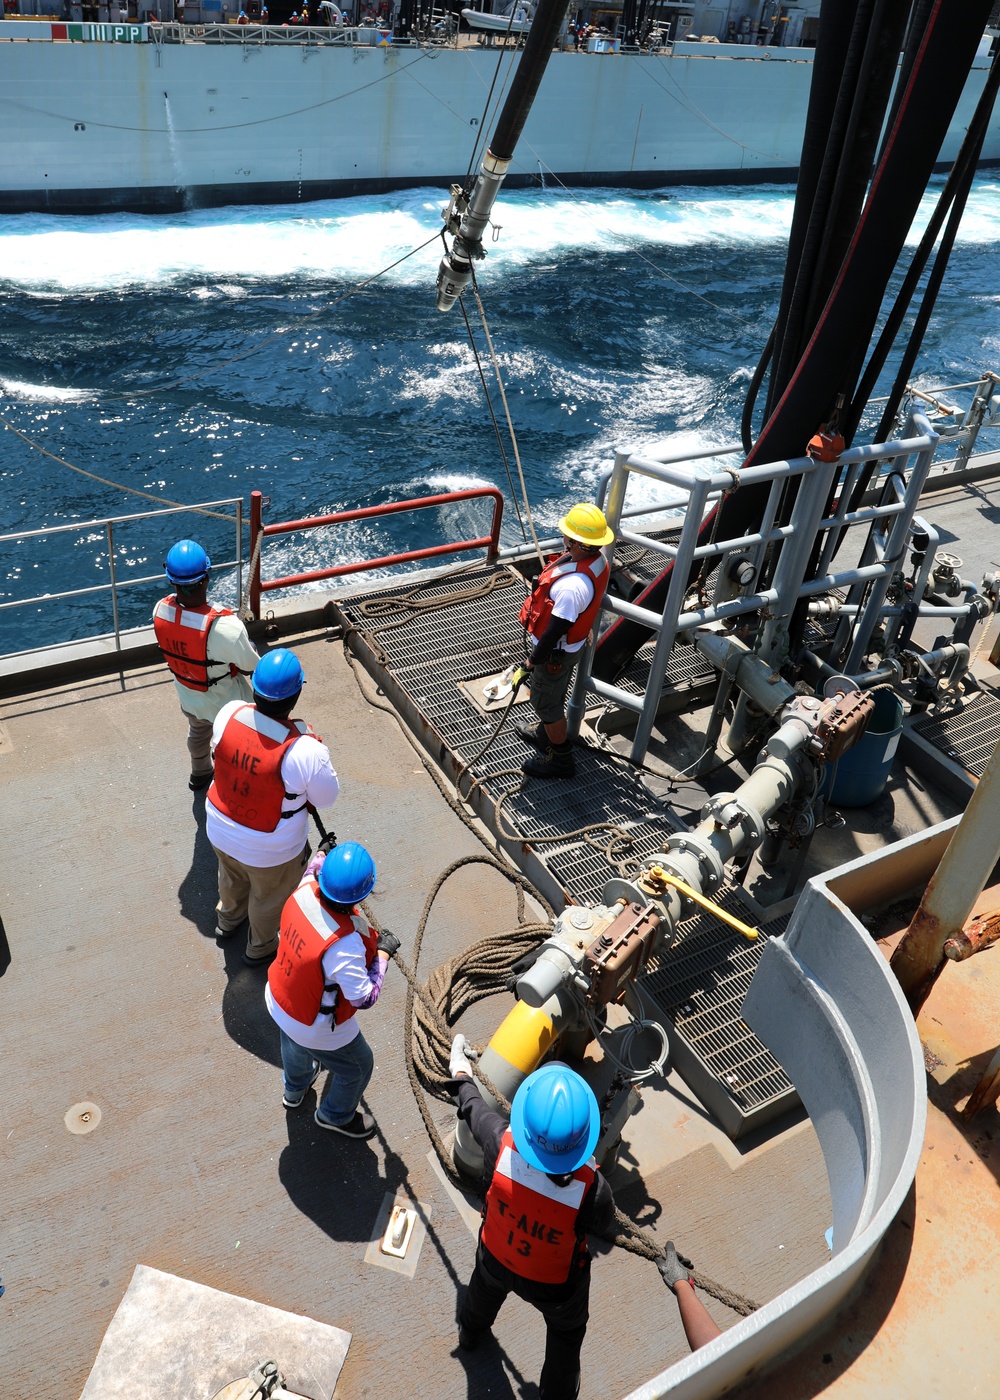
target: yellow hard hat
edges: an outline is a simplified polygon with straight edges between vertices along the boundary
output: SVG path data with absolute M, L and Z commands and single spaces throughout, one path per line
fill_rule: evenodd
M 615 537 L 613 532 L 609 527 L 605 516 L 598 506 L 588 503 L 582 503 L 572 507 L 559 522 L 559 529 L 564 536 L 575 540 L 585 545 L 596 548 L 612 543 Z

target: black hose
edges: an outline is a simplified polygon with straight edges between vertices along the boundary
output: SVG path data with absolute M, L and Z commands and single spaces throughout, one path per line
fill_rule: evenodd
M 540 0 L 528 32 L 524 50 L 512 82 L 511 87 L 489 145 L 491 153 L 500 160 L 509 160 L 512 156 L 549 60 L 556 39 L 566 14 L 566 0 Z

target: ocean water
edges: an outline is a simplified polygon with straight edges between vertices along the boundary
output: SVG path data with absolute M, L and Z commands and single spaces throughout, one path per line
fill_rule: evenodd
M 460 311 L 437 313 L 433 288 L 442 245 L 438 239 L 353 296 L 349 290 L 437 234 L 443 193 L 430 190 L 300 206 L 71 218 L 28 215 L 0 219 L 0 413 L 9 424 L 63 460 L 119 484 L 189 504 L 263 491 L 272 522 L 481 484 L 509 488 Z M 588 498 L 617 448 L 671 437 L 677 449 L 735 441 L 746 386 L 775 313 L 794 195 L 788 188 L 674 190 L 650 194 L 539 192 L 505 195 L 494 212 L 499 231 L 478 276 L 514 419 L 531 503 L 540 529 L 549 530 L 573 501 Z M 104 585 L 110 576 L 105 532 L 85 522 L 156 508 L 154 503 L 73 473 L 0 426 L 0 535 L 83 521 L 85 529 L 0 544 L 0 602 Z M 975 188 L 916 376 L 927 385 L 959 382 L 1000 367 L 1000 183 L 984 176 Z M 272 577 L 485 533 L 486 507 L 475 503 L 279 538 L 266 546 L 263 572 Z M 120 583 L 156 574 L 174 537 L 193 533 L 219 561 L 234 555 L 235 531 L 224 521 L 188 515 L 115 526 L 115 573 Z M 0 653 L 107 631 L 112 621 L 108 594 L 93 592 L 0 611 Z M 121 625 L 143 624 L 162 588 L 156 581 L 122 589 Z M 235 571 L 227 569 L 212 593 L 235 603 Z M 521 540 L 516 514 L 508 498 L 502 538 Z M 475 327 L 495 408 L 501 408 L 479 326 Z

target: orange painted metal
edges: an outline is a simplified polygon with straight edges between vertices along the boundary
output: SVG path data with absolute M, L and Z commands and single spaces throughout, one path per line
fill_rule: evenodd
M 476 487 L 462 490 L 288 521 L 262 525 L 262 494 L 257 491 L 251 492 L 251 560 L 255 560 L 258 538 L 312 529 L 444 505 L 465 500 L 490 498 L 493 502 L 493 513 L 489 535 L 399 553 L 374 559 L 363 560 L 262 581 L 259 556 L 252 565 L 250 606 L 255 618 L 260 616 L 261 593 L 382 568 L 395 564 L 419 561 L 484 548 L 490 561 L 497 557 L 503 513 L 503 494 L 496 487 Z

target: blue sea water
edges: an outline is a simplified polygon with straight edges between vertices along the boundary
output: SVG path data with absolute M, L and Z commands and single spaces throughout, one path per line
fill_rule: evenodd
M 190 504 L 263 491 L 272 521 L 471 486 L 508 485 L 461 315 L 436 312 L 433 287 L 441 246 L 437 240 L 353 297 L 343 293 L 437 233 L 443 193 L 428 190 L 302 206 L 188 212 L 172 216 L 10 217 L 0 219 L 0 415 L 55 456 L 118 483 Z M 653 194 L 539 192 L 505 195 L 494 214 L 501 231 L 478 275 L 515 422 L 530 496 L 540 526 L 549 529 L 572 501 L 588 497 L 616 448 L 671 437 L 678 449 L 735 441 L 745 389 L 776 310 L 794 193 L 778 188 L 677 190 Z M 986 176 L 977 182 L 916 374 L 927 385 L 971 379 L 1000 366 L 1000 184 Z M 0 427 L 0 535 L 151 509 L 154 504 L 73 473 Z M 464 505 L 273 540 L 265 549 L 265 575 L 276 576 L 484 532 L 484 507 Z M 107 583 L 108 561 L 101 529 L 0 544 L 0 601 Z M 107 593 L 0 611 L 0 653 L 108 630 L 112 620 Z M 118 581 L 154 574 L 177 533 L 196 534 L 219 560 L 233 556 L 233 530 L 222 520 L 174 516 L 115 527 Z M 122 626 L 143 624 L 161 587 L 153 583 L 123 590 Z M 508 501 L 503 540 L 520 540 L 516 514 Z M 232 571 L 218 579 L 213 592 L 235 602 Z

